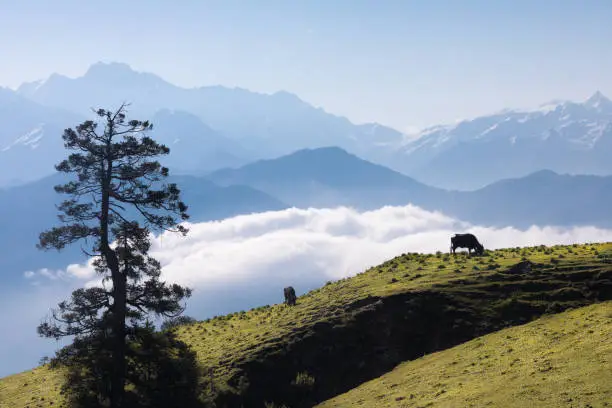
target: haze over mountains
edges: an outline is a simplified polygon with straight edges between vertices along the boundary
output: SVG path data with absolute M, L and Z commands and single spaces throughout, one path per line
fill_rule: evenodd
M 61 137 L 64 128 L 74 126 L 84 120 L 84 116 L 60 109 L 41 105 L 23 97 L 8 89 L 0 88 L 0 145 L 0 187 L 32 181 L 52 173 L 54 164 L 66 154 Z
M 426 183 L 449 188 L 470 189 L 480 187 L 500 179 L 523 176 L 542 169 L 547 169 L 562 173 L 612 175 L 612 163 L 608 158 L 612 149 L 612 101 L 597 91 L 583 103 L 565 101 L 549 103 L 534 111 L 509 110 L 492 115 L 461 122 L 456 125 L 434 127 L 421 132 L 418 139 L 402 147 L 406 160 L 402 170 Z
M 612 164 L 605 158 L 612 147 L 612 102 L 598 91 L 583 103 L 566 101 L 550 103 L 535 110 L 509 110 L 449 125 L 442 125 L 423 130 L 415 139 L 380 124 L 353 124 L 348 119 L 328 113 L 305 102 L 296 95 L 283 91 L 268 95 L 237 88 L 213 86 L 186 89 L 174 85 L 151 73 L 136 72 L 124 63 L 94 63 L 81 78 L 69 78 L 55 73 L 45 80 L 22 84 L 15 92 L 4 88 L 0 92 L 0 119 L 11 125 L 0 130 L 0 187 L 36 179 L 52 173 L 50 165 L 63 157 L 60 138 L 63 129 L 91 117 L 91 107 L 115 107 L 123 102 L 131 103 L 130 114 L 142 119 L 150 119 L 155 125 L 155 136 L 173 148 L 173 155 L 167 159 L 176 174 L 202 175 L 221 168 L 236 167 L 261 159 L 271 159 L 303 149 L 336 146 L 363 159 L 388 167 L 426 184 L 447 189 L 472 190 L 502 179 L 525 176 L 536 171 L 548 169 L 559 173 L 612 175 Z M 17 176 L 6 170 L 14 163 L 33 163 Z
M 378 154 L 371 149 L 378 143 L 389 142 L 399 143 L 403 136 L 394 130 L 376 125 L 354 125 L 344 118 L 329 114 L 306 103 L 294 95 L 287 92 L 278 92 L 272 95 L 261 94 L 238 88 L 215 86 L 186 89 L 175 86 L 152 74 L 135 72 L 128 65 L 120 63 L 96 63 L 81 77 L 74 79 L 55 74 L 44 81 L 24 84 L 17 90 L 18 94 L 44 105 L 59 107 L 86 115 L 92 106 L 115 106 L 124 101 L 131 102 L 131 115 L 149 118 L 160 110 L 168 109 L 188 112 L 198 117 L 208 126 L 226 137 L 240 142 L 241 146 L 250 153 L 249 159 L 274 157 L 306 147 L 320 147 L 326 145 L 337 145 L 359 154 L 371 152 L 366 156 L 373 158 Z M 248 153 L 237 151 L 220 141 L 220 145 L 211 142 L 210 148 L 221 148 L 229 154 L 244 157 Z M 177 137 L 196 137 L 194 134 Z M 385 150 L 383 146 L 373 150 Z
M 428 211 L 438 211 L 454 220 L 435 245 L 446 251 L 449 229 L 470 224 L 479 229 L 517 227 L 527 237 L 531 226 L 589 227 L 612 228 L 609 210 L 612 206 L 612 165 L 607 158 L 612 146 L 612 102 L 599 92 L 584 102 L 559 102 L 535 111 L 510 110 L 451 125 L 425 129 L 416 140 L 381 124 L 356 124 L 311 105 L 287 91 L 270 95 L 218 86 L 185 89 L 173 85 L 153 74 L 135 72 L 128 65 L 95 63 L 81 78 L 69 78 L 55 74 L 41 82 L 24 84 L 15 91 L 0 88 L 0 218 L 0 242 L 5 250 L 0 260 L 3 282 L 0 293 L 19 293 L 34 283 L 23 275 L 27 272 L 52 279 L 69 265 L 87 261 L 78 244 L 61 251 L 42 252 L 35 248 L 39 232 L 58 224 L 56 206 L 64 197 L 52 189 L 65 178 L 55 173 L 52 167 L 68 154 L 61 141 L 62 130 L 92 118 L 91 108 L 113 108 L 128 101 L 130 117 L 150 120 L 155 125 L 150 135 L 171 148 L 171 155 L 159 159 L 171 169 L 171 181 L 179 183 L 193 223 L 215 221 L 250 214 L 282 218 L 278 213 L 264 213 L 292 208 L 322 208 L 342 214 L 344 205 L 360 211 L 401 212 L 380 207 L 414 205 Z M 370 227 L 357 226 L 358 220 L 318 220 L 337 233 L 330 242 L 340 241 Z M 397 234 L 419 234 L 418 228 L 406 232 L 407 218 L 389 219 L 380 242 L 393 243 Z M 273 268 L 281 275 L 284 264 L 291 269 L 295 260 L 290 253 Z M 307 243 L 295 244 L 319 250 L 317 231 Z M 207 271 L 206 259 L 192 256 L 203 263 L 187 267 Z M 355 273 L 355 268 L 345 271 L 340 261 L 332 264 L 337 272 Z M 229 310 L 240 301 L 228 298 L 223 305 Z M 274 290 L 265 284 L 261 291 L 272 298 Z M 225 242 L 214 242 L 222 253 Z M 326 264 L 324 255 L 314 263 Z M 205 225 L 207 232 L 213 231 L 215 226 Z M 253 215 L 248 222 L 258 225 Z
M 476 225 L 502 228 L 509 226 L 526 229 L 532 226 L 593 226 L 603 228 L 612 228 L 609 210 L 612 206 L 612 176 L 575 176 L 558 174 L 551 171 L 540 171 L 523 178 L 504 180 L 472 192 L 449 191 L 432 187 L 380 165 L 366 161 L 337 147 L 306 149 L 274 159 L 260 160 L 235 169 L 218 170 L 205 176 L 171 176 L 169 181 L 178 183 L 185 201 L 189 206 L 190 222 L 200 222 L 225 219 L 236 215 L 276 211 L 292 207 L 303 208 L 333 208 L 341 206 L 351 207 L 359 211 L 371 211 L 386 206 L 405 206 L 411 204 L 430 211 L 439 211 L 448 216 Z M 24 271 L 45 268 L 62 268 L 71 263 L 83 262 L 87 259 L 78 246 L 69 247 L 60 253 L 39 251 L 35 247 L 39 232 L 58 224 L 55 205 L 66 197 L 54 192 L 53 186 L 65 179 L 64 175 L 57 174 L 32 183 L 0 190 L 0 239 L 7 253 L 0 260 L 0 268 L 3 272 L 5 286 L 24 284 L 23 275 Z
M 15 277 L 28 268 L 58 267 L 83 258 L 77 247 L 60 254 L 40 252 L 34 247 L 39 231 L 56 224 L 56 210 L 52 204 L 63 198 L 52 190 L 59 179 L 52 167 L 67 155 L 61 140 L 62 131 L 92 117 L 91 108 L 117 106 L 124 101 L 130 103 L 130 116 L 153 121 L 152 136 L 171 148 L 171 155 L 161 158 L 184 192 L 194 222 L 222 219 L 240 214 L 295 208 L 348 206 L 360 210 L 371 210 L 390 205 L 416 205 L 428 210 L 435 210 L 468 222 L 493 226 L 576 225 L 611 226 L 607 211 L 612 203 L 612 177 L 597 176 L 612 174 L 612 163 L 607 158 L 612 146 L 612 102 L 599 92 L 583 103 L 557 102 L 535 111 L 510 110 L 448 126 L 439 126 L 423 131 L 417 140 L 410 140 L 399 132 L 379 124 L 357 125 L 312 106 L 286 91 L 269 95 L 218 86 L 185 89 L 173 85 L 151 73 L 140 73 L 121 63 L 95 63 L 82 77 L 70 78 L 56 74 L 43 81 L 24 84 L 15 91 L 0 88 L 0 220 L 0 242 L 5 242 L 9 255 L 0 260 L 0 267 Z M 573 177 L 564 173 L 586 173 Z M 470 193 L 455 190 L 476 189 Z
M 170 147 L 172 154 L 161 159 L 180 179 L 195 220 L 206 221 L 245 213 L 288 208 L 349 206 L 362 210 L 410 203 L 454 216 L 470 222 L 527 227 L 533 224 L 571 225 L 575 223 L 609 226 L 606 211 L 610 203 L 610 178 L 590 176 L 571 177 L 563 173 L 612 174 L 612 162 L 606 159 L 612 147 L 612 102 L 598 92 L 583 103 L 555 102 L 535 111 L 510 110 L 448 126 L 439 126 L 423 131 L 416 140 L 410 140 L 396 130 L 377 124 L 359 125 L 312 106 L 286 91 L 269 95 L 218 86 L 185 89 L 173 85 L 151 73 L 140 73 L 121 63 L 95 63 L 82 77 L 70 78 L 56 74 L 43 81 L 24 84 L 15 91 L 0 88 L 0 187 L 4 187 L 2 208 L 3 238 L 17 235 L 21 226 L 13 223 L 31 213 L 22 236 L 25 241 L 11 240 L 13 253 L 2 261 L 6 268 L 23 267 L 38 258 L 30 254 L 39 230 L 55 221 L 55 209 L 49 205 L 42 209 L 39 203 L 53 203 L 62 198 L 53 192 L 53 165 L 66 156 L 61 139 L 62 130 L 91 117 L 93 107 L 113 107 L 129 101 L 132 116 L 153 121 L 152 136 Z M 479 189 L 470 194 L 440 189 Z M 36 180 L 35 184 L 7 188 Z

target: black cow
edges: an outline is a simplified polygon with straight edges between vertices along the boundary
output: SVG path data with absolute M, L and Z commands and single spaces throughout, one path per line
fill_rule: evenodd
M 291 286 L 284 288 L 284 292 L 285 302 L 287 305 L 292 306 L 296 304 L 296 296 L 294 288 Z
M 451 239 L 451 252 L 455 255 L 455 249 L 459 247 L 460 248 L 468 248 L 468 254 L 471 255 L 471 250 L 473 249 L 477 255 L 482 255 L 484 252 L 484 247 L 477 239 L 473 234 L 468 233 L 466 234 L 455 234 Z

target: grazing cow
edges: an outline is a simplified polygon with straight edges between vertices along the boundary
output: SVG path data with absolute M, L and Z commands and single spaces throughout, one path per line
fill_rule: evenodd
M 296 304 L 296 296 L 294 288 L 291 286 L 284 288 L 284 292 L 285 302 L 287 305 L 292 306 Z
M 477 255 L 482 255 L 484 252 L 484 248 L 473 234 L 468 233 L 466 234 L 455 234 L 451 239 L 451 251 L 454 255 L 456 248 L 468 248 L 468 254 L 471 255 L 471 250 L 473 249 Z

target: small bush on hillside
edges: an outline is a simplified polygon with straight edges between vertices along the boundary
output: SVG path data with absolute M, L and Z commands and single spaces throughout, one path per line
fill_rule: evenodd
M 264 402 L 264 407 L 267 408 L 290 408 L 285 405 L 277 405 L 273 402 L 266 402 L 268 401 Z
M 165 320 L 162 324 L 160 328 L 163 331 L 171 329 L 177 327 L 192 324 L 198 321 L 194 318 L 186 315 L 182 315 L 171 319 Z
M 301 372 L 297 373 L 296 377 L 291 383 L 292 385 L 300 387 L 311 387 L 313 386 L 315 382 L 315 378 L 312 376 L 307 372 Z

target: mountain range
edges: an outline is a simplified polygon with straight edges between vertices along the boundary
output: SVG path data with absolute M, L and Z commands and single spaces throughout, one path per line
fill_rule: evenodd
M 393 170 L 367 161 L 336 147 L 306 149 L 272 160 L 261 160 L 236 169 L 224 169 L 213 172 L 206 177 L 220 186 L 245 185 L 265 192 L 291 205 L 302 207 L 326 207 L 343 205 L 362 210 L 369 210 L 388 205 L 402 205 L 413 204 L 429 210 L 436 210 L 472 223 L 497 227 L 512 226 L 525 229 L 533 225 L 555 225 L 559 226 L 580 225 L 612 226 L 608 211 L 612 203 L 612 176 L 577 175 L 559 174 L 550 170 L 540 170 L 519 178 L 501 180 L 474 191 L 447 190 L 429 186 Z
M 57 173 L 34 182 L 0 190 L 0 243 L 2 243 L 3 255 L 0 259 L 0 268 L 4 279 L 2 287 L 9 287 L 22 281 L 23 272 L 30 270 L 65 268 L 69 263 L 84 262 L 87 258 L 79 245 L 71 245 L 60 252 L 53 250 L 44 252 L 35 248 L 40 232 L 60 224 L 57 218 L 58 211 L 55 206 L 68 197 L 54 191 L 53 186 L 67 182 L 68 178 L 63 174 Z M 178 183 L 181 190 L 181 197 L 189 206 L 188 211 L 191 222 L 201 222 L 222 219 L 238 215 L 285 209 L 288 205 L 265 193 L 247 186 L 233 186 L 223 187 L 205 179 L 192 176 L 172 176 L 166 181 Z
M 160 159 L 182 188 L 194 222 L 216 220 L 240 214 L 288 208 L 350 206 L 364 211 L 387 205 L 416 205 L 429 210 L 437 210 L 465 221 L 492 226 L 571 225 L 611 226 L 608 214 L 612 198 L 612 162 L 606 159 L 612 145 L 612 102 L 599 92 L 584 102 L 557 101 L 537 110 L 509 110 L 452 125 L 425 129 L 415 140 L 380 124 L 357 124 L 314 107 L 289 92 L 266 94 L 215 86 L 186 89 L 175 86 L 153 74 L 137 72 L 124 63 L 94 63 L 82 77 L 70 78 L 56 74 L 42 81 L 27 83 L 15 90 L 0 88 L 0 240 L 7 255 L 0 259 L 0 270 L 13 277 L 29 269 L 66 267 L 66 263 L 85 259 L 76 247 L 61 253 L 43 253 L 34 248 L 39 232 L 56 224 L 55 205 L 61 197 L 51 187 L 61 179 L 52 167 L 67 155 L 61 137 L 63 130 L 93 117 L 92 107 L 114 107 L 128 101 L 130 117 L 151 120 L 154 126 L 151 135 L 171 148 L 171 154 Z
M 195 222 L 218 220 L 236 215 L 295 208 L 348 206 L 361 210 L 369 210 L 388 205 L 402 206 L 412 204 L 428 210 L 437 211 L 474 224 L 498 227 L 528 228 L 533 225 L 567 226 L 584 225 L 612 227 L 609 209 L 612 205 L 612 177 L 563 175 L 550 171 L 539 171 L 522 178 L 503 180 L 472 192 L 452 191 L 432 187 L 380 165 L 369 162 L 337 147 L 327 147 L 315 149 L 305 149 L 274 159 L 263 159 L 237 168 L 217 170 L 201 177 L 180 175 L 172 176 L 168 181 L 177 183 L 182 192 L 182 197 L 189 207 L 190 221 Z M 53 186 L 65 180 L 64 174 L 55 174 L 37 181 L 0 190 L 0 240 L 3 244 L 4 256 L 0 258 L 0 270 L 4 271 L 4 285 L 19 284 L 24 271 L 44 268 L 64 268 L 70 263 L 81 262 L 86 259 L 77 245 L 60 252 L 41 252 L 35 248 L 39 232 L 58 224 L 55 205 L 66 197 L 54 192 Z
M 130 115 L 150 118 L 161 110 L 185 111 L 198 117 L 210 128 L 228 138 L 237 141 L 245 151 L 236 151 L 224 141 L 220 146 L 212 143 L 210 148 L 221 148 L 228 154 L 252 158 L 271 158 L 306 147 L 319 147 L 330 144 L 342 147 L 357 154 L 364 154 L 372 160 L 383 147 L 375 148 L 378 143 L 399 143 L 403 137 L 401 133 L 377 124 L 355 125 L 345 118 L 332 115 L 303 101 L 295 95 L 283 91 L 270 94 L 251 92 L 245 89 L 210 86 L 186 89 L 174 85 L 153 74 L 133 71 L 126 63 L 94 63 L 81 78 L 69 78 L 55 73 L 45 80 L 21 85 L 16 91 L 19 95 L 45 106 L 58 107 L 83 115 L 90 114 L 91 107 L 114 107 L 123 102 L 130 102 Z M 178 130 L 187 130 L 180 127 L 173 132 L 178 139 L 190 138 L 191 134 L 180 134 Z
M 25 98 L 8 89 L 0 88 L 0 187 L 20 184 L 35 180 L 50 174 L 54 171 L 53 166 L 65 153 L 61 137 L 64 128 L 75 125 L 83 121 L 85 117 L 59 108 L 49 107 L 41 105 Z
M 430 127 L 411 137 L 387 126 L 375 123 L 357 124 L 312 105 L 286 91 L 267 94 L 220 86 L 179 87 L 151 73 L 134 71 L 127 63 L 99 63 L 92 64 L 82 76 L 74 78 L 54 74 L 43 80 L 22 84 L 17 90 L 0 89 L 0 121 L 7 124 L 0 132 L 0 187 L 34 180 L 53 173 L 52 164 L 61 159 L 61 136 L 63 129 L 92 117 L 91 107 L 113 108 L 124 102 L 130 103 L 129 114 L 135 118 L 152 120 L 155 136 L 175 150 L 169 161 L 176 174 L 201 175 L 226 167 L 234 168 L 263 159 L 272 159 L 301 150 L 335 146 L 366 160 L 386 167 L 435 187 L 454 190 L 473 190 L 503 179 L 521 177 L 546 168 L 558 173 L 604 175 L 612 174 L 612 163 L 606 158 L 612 147 L 612 102 L 598 91 L 584 102 L 554 101 L 532 110 L 510 109 L 453 124 Z M 17 174 L 9 169 L 22 164 L 22 170 Z
M 399 149 L 403 162 L 402 171 L 428 184 L 451 189 L 475 189 L 505 178 L 521 177 L 539 170 L 548 169 L 562 173 L 607 175 L 612 174 L 612 163 L 608 158 L 612 150 L 612 102 L 601 93 L 597 92 L 583 103 L 564 101 L 551 102 L 534 111 L 508 110 L 495 114 L 461 122 L 452 126 L 438 126 L 427 129 L 420 133 L 417 138 Z

